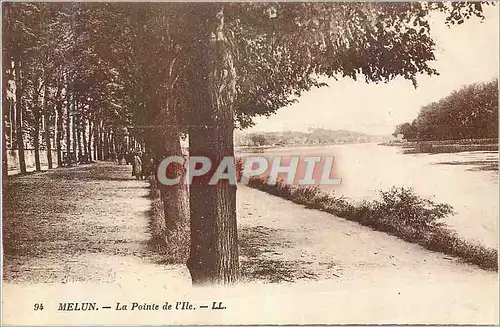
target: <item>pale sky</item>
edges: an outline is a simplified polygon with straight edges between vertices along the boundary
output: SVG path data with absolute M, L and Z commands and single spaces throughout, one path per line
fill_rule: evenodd
M 397 79 L 385 84 L 366 84 L 364 80 L 354 81 L 350 79 L 329 82 L 329 86 L 304 93 L 296 104 L 279 109 L 277 113 L 268 118 L 264 117 L 255 118 L 256 125 L 245 132 L 262 132 L 292 130 L 297 131 L 306 131 L 310 128 L 344 129 L 372 134 L 389 134 L 393 132 L 395 125 L 414 119 L 422 106 L 445 97 L 454 90 L 471 83 L 489 81 L 498 76 L 499 68 L 499 3 L 495 6 L 486 6 L 485 11 L 486 18 L 483 22 L 474 18 L 462 24 L 448 28 L 444 23 L 444 18 L 440 14 L 431 26 L 432 36 L 436 43 L 436 60 L 432 65 L 441 75 L 431 77 L 422 75 L 417 78 L 418 88 L 415 90 L 410 80 Z

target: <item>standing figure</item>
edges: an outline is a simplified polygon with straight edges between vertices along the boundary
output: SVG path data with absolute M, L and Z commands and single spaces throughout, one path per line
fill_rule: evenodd
M 136 180 L 140 180 L 142 177 L 142 163 L 140 154 L 136 153 L 134 156 L 132 163 L 132 176 L 136 176 Z

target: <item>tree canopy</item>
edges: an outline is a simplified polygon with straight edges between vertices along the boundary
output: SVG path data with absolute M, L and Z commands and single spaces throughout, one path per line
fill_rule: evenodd
M 465 139 L 498 138 L 498 78 L 488 83 L 478 83 L 462 87 L 441 100 L 422 107 L 417 117 L 410 123 L 405 123 L 397 127 L 393 135 L 402 134 L 405 139 L 410 140 L 448 140 Z

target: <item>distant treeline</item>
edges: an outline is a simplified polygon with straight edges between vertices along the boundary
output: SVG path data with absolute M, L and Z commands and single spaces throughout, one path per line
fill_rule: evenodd
M 333 144 L 376 142 L 387 140 L 387 137 L 382 136 L 370 135 L 358 132 L 343 130 L 332 130 L 320 128 L 310 128 L 308 132 L 289 131 L 285 132 L 252 133 L 240 135 L 236 137 L 236 145 L 245 146 L 276 146 L 299 145 L 310 145 Z
M 422 108 L 416 119 L 409 123 L 405 123 L 397 126 L 393 136 L 401 135 L 405 140 L 446 140 L 467 139 L 490 138 L 498 138 L 498 78 L 488 83 L 479 83 L 466 86 L 459 90 L 455 91 L 448 96 L 439 101 L 427 105 Z

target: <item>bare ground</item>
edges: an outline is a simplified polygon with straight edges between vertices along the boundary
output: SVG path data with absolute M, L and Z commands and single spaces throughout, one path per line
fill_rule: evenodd
M 133 180 L 130 173 L 131 167 L 107 163 L 100 163 L 9 178 L 4 192 L 3 221 L 3 280 L 7 282 L 24 283 L 115 282 L 125 270 L 141 270 L 141 267 L 156 269 L 167 267 L 156 265 L 163 259 L 149 247 L 150 236 L 146 214 L 150 205 L 147 182 Z
M 164 265 L 161 257 L 149 246 L 148 211 L 150 207 L 146 182 L 131 180 L 129 166 L 99 163 L 9 179 L 5 192 L 3 226 L 4 238 L 3 287 L 4 323 L 21 324 L 126 324 L 284 323 L 498 323 L 498 279 L 496 275 L 387 235 L 319 211 L 310 209 L 244 186 L 238 187 L 238 208 L 242 283 L 230 289 L 194 289 L 190 287 L 189 274 L 184 266 Z M 133 312 L 111 315 L 102 314 L 78 315 L 47 310 L 42 313 L 32 313 L 33 302 L 44 298 L 47 306 L 57 308 L 57 301 L 113 301 L 220 300 L 228 303 L 228 311 L 214 313 L 184 314 L 180 312 L 161 313 Z

